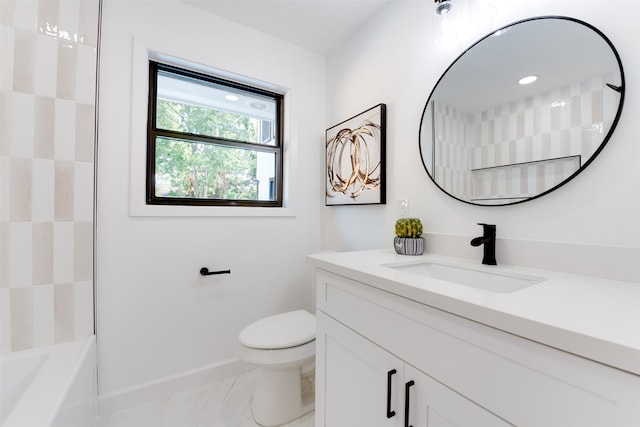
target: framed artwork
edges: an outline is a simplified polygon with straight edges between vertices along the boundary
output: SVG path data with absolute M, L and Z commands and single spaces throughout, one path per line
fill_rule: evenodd
M 386 108 L 386 104 L 379 104 L 326 130 L 326 189 L 325 202 L 326 206 L 343 205 L 386 204 L 385 185 Z

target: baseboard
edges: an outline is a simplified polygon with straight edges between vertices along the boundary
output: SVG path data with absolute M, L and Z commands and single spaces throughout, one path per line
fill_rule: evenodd
M 181 373 L 169 376 L 104 395 L 98 396 L 100 415 L 110 414 L 116 412 L 172 394 L 190 389 L 246 372 L 255 367 L 236 358 L 232 358 L 213 364 Z

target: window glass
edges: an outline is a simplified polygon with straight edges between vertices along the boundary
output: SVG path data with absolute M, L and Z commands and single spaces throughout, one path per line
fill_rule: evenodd
M 281 125 L 282 95 L 150 61 L 150 71 L 147 176 L 147 204 L 282 206 L 282 158 Z

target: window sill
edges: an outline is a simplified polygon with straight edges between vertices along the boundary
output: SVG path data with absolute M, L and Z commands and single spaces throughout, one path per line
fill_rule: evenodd
M 209 206 L 176 206 L 154 205 L 140 205 L 131 207 L 130 215 L 134 217 L 238 217 L 295 217 L 295 211 L 289 207 L 280 208 L 260 207 Z

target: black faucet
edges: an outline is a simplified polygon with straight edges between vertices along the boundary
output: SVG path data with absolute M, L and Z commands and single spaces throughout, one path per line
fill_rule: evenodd
M 477 224 L 483 226 L 483 236 L 477 237 L 471 240 L 470 244 L 475 247 L 482 245 L 484 245 L 484 252 L 482 262 L 482 264 L 491 265 L 497 265 L 495 257 L 496 225 L 480 223 Z

